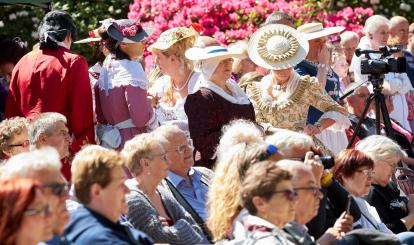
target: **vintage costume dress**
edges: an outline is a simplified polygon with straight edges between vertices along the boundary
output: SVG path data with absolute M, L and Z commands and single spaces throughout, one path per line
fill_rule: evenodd
M 187 116 L 184 110 L 184 105 L 187 98 L 182 98 L 184 99 L 177 100 L 174 106 L 169 105 L 161 100 L 158 105 L 155 109 L 156 116 L 158 121 L 161 125 L 167 123 L 175 123 L 179 124 L 181 129 L 186 129 L 188 132 L 188 123 Z M 170 86 L 171 79 L 168 75 L 163 75 L 154 82 L 154 86 L 150 90 L 154 91 L 159 98 L 163 98 L 166 93 L 167 88 Z M 191 94 L 195 92 L 196 85 L 198 80 L 199 80 L 200 74 L 199 72 L 193 72 L 190 76 L 188 83 L 188 94 Z
M 195 150 L 199 152 L 202 159 L 195 164 L 200 165 L 208 168 L 212 168 L 215 160 L 215 153 L 222 131 L 222 127 L 235 119 L 246 119 L 255 122 L 255 115 L 253 107 L 246 94 L 235 84 L 229 80 L 227 83 L 228 88 L 232 91 L 232 95 L 227 94 L 224 90 L 212 82 L 204 80 L 200 82 L 200 89 L 193 94 L 188 94 L 184 107 L 188 120 L 190 134 L 194 144 Z
M 144 71 L 139 62 L 127 60 L 115 60 L 108 57 L 105 61 L 103 68 L 98 81 L 95 87 L 95 94 L 97 121 L 103 126 L 98 131 L 98 136 L 101 140 L 101 145 L 111 148 L 118 149 L 122 149 L 125 142 L 136 135 L 150 130 L 157 122 L 151 106 L 147 98 L 147 86 L 148 82 Z
M 306 125 L 309 107 L 313 106 L 324 113 L 321 118 L 331 118 L 337 122 L 339 129 L 345 125 L 348 127 L 349 120 L 345 117 L 346 110 L 331 98 L 320 85 L 316 78 L 308 76 L 304 76 L 300 77 L 297 73 L 293 73 L 288 82 L 286 93 L 282 94 L 275 102 L 269 94 L 268 89 L 272 82 L 272 76 L 268 75 L 263 78 L 261 82 L 254 82 L 247 86 L 247 93 L 254 105 L 257 123 L 266 123 L 270 124 L 274 127 L 287 129 L 295 131 L 302 131 Z

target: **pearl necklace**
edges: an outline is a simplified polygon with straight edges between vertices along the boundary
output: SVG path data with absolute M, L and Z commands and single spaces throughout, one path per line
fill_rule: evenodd
M 187 79 L 183 86 L 179 88 L 177 88 L 172 80 L 171 78 L 171 80 L 173 89 L 176 91 L 180 91 L 184 89 L 187 85 L 193 73 L 193 71 L 191 71 L 191 72 L 187 78 Z

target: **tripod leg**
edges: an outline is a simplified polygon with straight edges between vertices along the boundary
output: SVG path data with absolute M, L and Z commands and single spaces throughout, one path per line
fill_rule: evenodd
M 352 146 L 359 132 L 364 119 L 366 116 L 368 112 L 370 105 L 374 99 L 375 97 L 375 95 L 374 94 L 370 94 L 370 95 L 367 100 L 366 100 L 364 109 L 362 115 L 359 120 L 354 130 L 354 132 L 347 146 L 347 149 L 350 149 Z
M 386 134 L 390 139 L 395 140 L 394 130 L 393 130 L 390 117 L 389 118 L 389 113 L 387 109 L 386 104 L 385 98 L 383 94 L 380 94 L 378 97 L 379 102 L 381 107 L 381 113 L 384 125 L 385 125 L 385 128 Z M 380 121 L 379 118 L 377 119 L 378 123 Z
M 382 105 L 381 102 L 381 95 L 383 94 L 377 94 L 376 96 L 374 92 L 375 102 L 375 109 L 376 127 L 376 134 L 379 135 L 381 134 L 381 120 L 380 122 L 381 114 Z

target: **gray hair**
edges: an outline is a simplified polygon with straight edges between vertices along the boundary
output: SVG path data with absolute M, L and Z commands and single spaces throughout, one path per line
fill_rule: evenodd
M 281 130 L 270 136 L 266 137 L 265 141 L 270 144 L 272 144 L 277 147 L 279 152 L 284 155 L 289 154 L 294 151 L 300 149 L 308 151 L 312 147 L 315 145 L 311 137 L 304 134 L 288 130 L 284 129 L 286 130 Z
M 170 144 L 168 143 L 172 143 L 166 139 L 170 137 L 169 136 L 180 134 L 182 134 L 186 135 L 185 131 L 181 130 L 178 126 L 174 125 L 163 125 L 159 127 L 152 132 L 158 141 L 164 146 Z
M 364 27 L 364 34 L 367 35 L 369 34 L 367 33 L 372 33 L 378 25 L 383 24 L 390 26 L 390 20 L 385 17 L 381 15 L 373 15 L 366 20 Z
M 347 31 L 343 32 L 340 36 L 341 40 L 341 44 L 350 40 L 355 39 L 359 41 L 359 37 L 357 33 L 352 31 Z
M 278 161 L 276 165 L 280 168 L 289 172 L 292 176 L 292 182 L 295 182 L 297 178 L 301 178 L 302 177 L 301 173 L 305 172 L 309 173 L 313 175 L 312 168 L 310 165 L 303 163 L 305 162 L 294 160 L 285 159 Z
M 397 143 L 390 139 L 385 136 L 379 135 L 373 135 L 368 137 L 367 137 L 359 142 L 358 143 L 355 148 L 356 149 L 361 151 L 373 159 L 376 164 L 380 162 L 396 162 L 401 160 L 402 158 L 408 156 L 401 148 Z
M 257 125 L 247 120 L 240 119 L 232 121 L 228 124 L 223 127 L 222 132 L 223 132 L 216 151 L 218 159 L 223 154 L 230 148 L 235 145 L 242 143 L 250 144 L 263 142 L 262 132 L 260 130 Z
M 22 177 L 31 178 L 35 178 L 37 173 L 46 170 L 50 170 L 60 172 L 61 166 L 60 157 L 58 151 L 51 147 L 44 147 L 44 148 L 36 150 L 29 152 L 22 153 L 14 156 L 9 159 L 1 169 L 2 171 L 0 178 L 2 179 L 11 178 Z
M 43 113 L 36 117 L 30 124 L 28 130 L 29 140 L 31 145 L 34 146 L 38 144 L 39 136 L 42 134 L 50 135 L 53 131 L 54 127 L 57 122 L 63 122 L 67 125 L 67 120 L 65 116 L 59 113 L 55 112 L 46 112 L 48 113 Z

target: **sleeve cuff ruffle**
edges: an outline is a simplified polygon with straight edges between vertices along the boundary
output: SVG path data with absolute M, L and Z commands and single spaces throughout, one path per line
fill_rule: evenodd
M 347 116 L 335 111 L 328 111 L 323 114 L 320 119 L 331 119 L 335 121 L 335 123 L 329 127 L 330 130 L 337 131 L 343 131 L 347 129 L 351 126 L 351 123 Z

